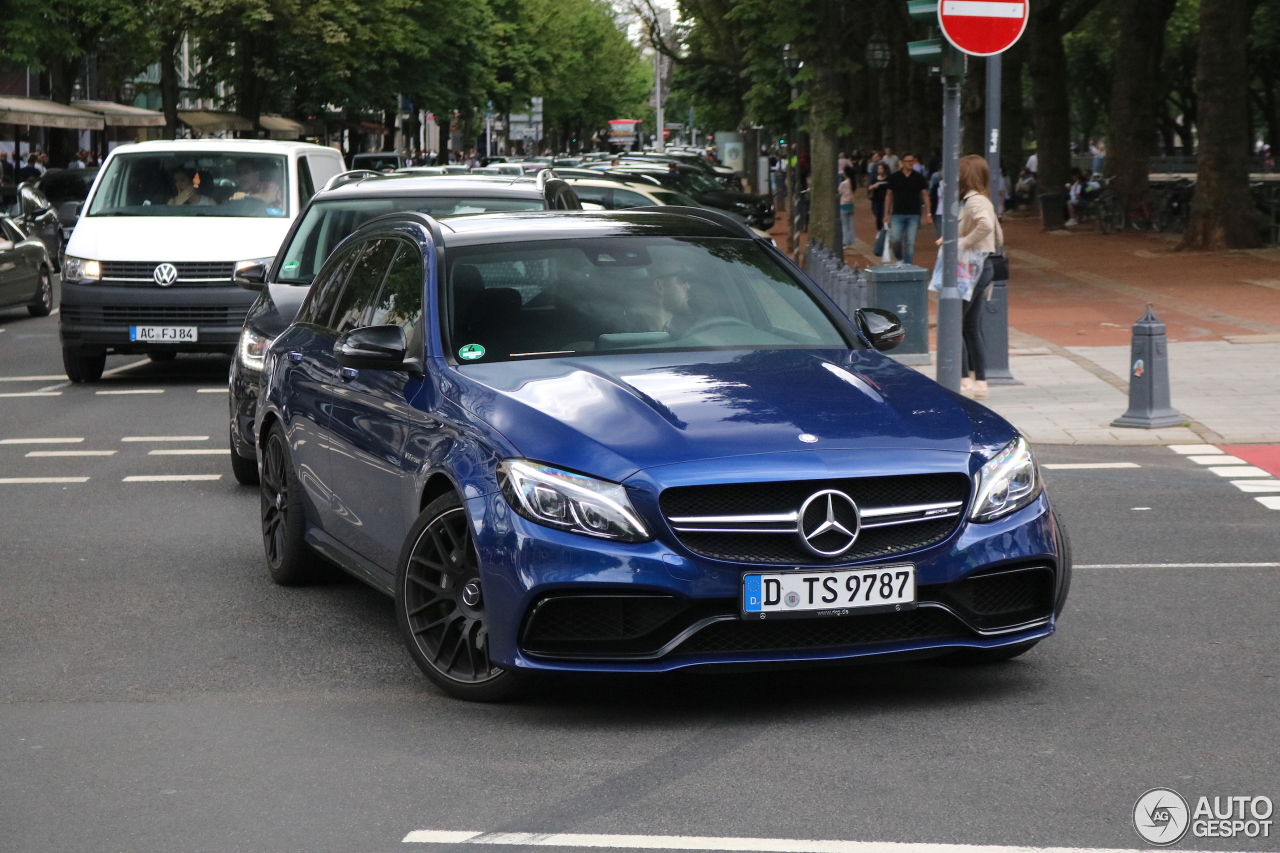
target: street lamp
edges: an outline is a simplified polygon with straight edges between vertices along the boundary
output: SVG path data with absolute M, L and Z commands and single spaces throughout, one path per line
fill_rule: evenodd
M 888 39 L 877 30 L 870 38 L 867 43 L 865 59 L 867 65 L 877 76 L 877 93 L 878 109 L 881 127 L 881 145 L 887 144 L 886 100 L 887 101 L 884 70 L 886 71 L 891 59 L 891 49 Z
M 122 103 L 127 104 L 132 104 L 137 96 L 137 87 L 133 80 L 127 79 L 121 83 L 119 90 L 119 96 Z

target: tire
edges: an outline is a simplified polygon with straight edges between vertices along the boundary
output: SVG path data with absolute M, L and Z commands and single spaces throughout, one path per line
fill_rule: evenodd
M 229 452 L 233 475 L 238 483 L 248 486 L 260 485 L 260 479 L 256 458 L 244 458 L 232 447 Z
M 105 366 L 106 355 L 104 351 L 84 351 L 63 346 L 63 361 L 66 374 L 73 383 L 95 383 L 100 380 Z
M 173 351 L 161 351 L 152 351 L 147 353 L 149 360 L 155 363 L 165 363 L 175 361 L 177 353 Z
M 527 677 L 495 666 L 489 661 L 483 594 L 477 557 L 466 512 L 456 493 L 449 493 L 428 504 L 413 525 L 400 556 L 396 580 L 395 597 L 397 620 L 411 656 L 430 681 L 455 698 L 479 702 L 501 701 L 521 693 L 528 685 Z M 474 591 L 475 602 L 468 596 Z
M 41 269 L 39 276 L 39 283 L 35 301 L 27 306 L 30 315 L 34 317 L 48 317 L 53 308 L 53 288 L 51 275 L 47 269 Z
M 1060 535 L 1060 551 L 1058 564 L 1063 576 L 1054 607 L 1054 614 L 1055 620 L 1060 619 L 1071 587 L 1073 568 L 1073 558 L 1071 542 L 1068 530 L 1059 517 L 1054 512 L 1054 520 Z
M 270 577 L 276 584 L 288 586 L 309 584 L 327 579 L 327 571 L 305 543 L 305 515 L 301 486 L 293 467 L 286 435 L 278 423 L 272 427 L 263 450 L 263 473 L 260 484 L 261 490 L 260 510 L 264 548 Z

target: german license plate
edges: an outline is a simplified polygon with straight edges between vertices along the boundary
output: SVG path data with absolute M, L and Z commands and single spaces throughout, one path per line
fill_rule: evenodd
M 742 616 L 749 619 L 838 616 L 859 612 L 890 612 L 914 608 L 916 601 L 914 565 L 901 564 L 834 571 L 799 571 L 746 574 L 743 579 Z
M 198 328 L 190 326 L 130 326 L 130 341 L 162 343 L 183 343 L 196 342 L 198 338 Z

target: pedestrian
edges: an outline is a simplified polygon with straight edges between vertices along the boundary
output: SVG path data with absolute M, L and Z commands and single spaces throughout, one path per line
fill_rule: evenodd
M 980 270 L 967 294 L 962 323 L 963 349 L 962 356 L 961 391 L 977 398 L 989 398 L 989 387 L 986 378 L 985 341 L 982 324 L 985 302 L 989 299 L 993 276 L 992 254 L 1004 244 L 1004 236 L 993 205 L 986 194 L 991 177 L 985 158 L 978 155 L 969 155 L 960 159 L 958 188 L 962 204 L 958 226 L 958 247 L 961 254 L 970 253 L 971 262 Z
M 13 164 L 9 162 L 8 156 L 8 152 L 0 152 L 0 184 L 12 184 L 14 181 L 15 169 Z
M 927 179 L 913 169 L 918 161 L 914 154 L 907 153 L 900 160 L 901 170 L 892 173 L 888 179 L 888 191 L 886 197 L 886 208 L 890 216 L 890 241 L 895 254 L 902 263 L 911 264 L 914 258 L 914 248 L 917 232 L 922 218 L 927 222 L 933 222 L 929 206 L 929 188 Z
M 785 208 L 786 194 L 787 160 L 782 152 L 778 152 L 776 156 L 772 158 L 771 177 L 775 208 L 780 210 Z
M 883 254 L 884 242 L 887 237 L 885 218 L 885 204 L 890 174 L 886 165 L 882 162 L 877 162 L 875 172 L 868 187 L 868 194 L 877 231 L 874 252 L 875 256 L 879 257 Z
M 1034 177 L 1038 177 L 1038 153 L 1033 152 L 1028 158 L 1025 164 L 1025 169 Z
M 27 165 L 18 169 L 15 178 L 17 183 L 21 183 L 41 176 L 41 171 L 38 166 L 39 160 L 38 154 L 30 153 L 27 159 Z
M 868 186 L 875 182 L 876 175 L 878 167 L 882 164 L 882 154 L 878 151 L 873 149 L 867 164 L 866 169 L 868 180 Z
M 889 168 L 891 175 L 898 170 L 900 160 L 898 156 L 893 153 L 892 149 L 886 146 L 883 155 L 883 160 Z
M 853 245 L 855 241 L 854 222 L 854 193 L 856 186 L 856 173 L 851 162 L 843 170 L 843 179 L 838 186 L 840 214 L 843 236 L 843 246 L 848 247 Z
M 1104 140 L 1095 140 L 1090 147 L 1090 152 L 1092 156 L 1091 172 L 1097 176 L 1102 174 L 1105 166 L 1106 148 Z
M 1069 216 L 1064 226 L 1071 227 L 1078 225 L 1079 217 L 1083 208 L 1083 195 L 1085 187 L 1084 173 L 1076 172 L 1068 189 L 1068 199 L 1067 204 Z
M 837 167 L 837 184 L 841 183 L 846 170 L 852 166 L 852 162 L 843 151 L 838 154 Z

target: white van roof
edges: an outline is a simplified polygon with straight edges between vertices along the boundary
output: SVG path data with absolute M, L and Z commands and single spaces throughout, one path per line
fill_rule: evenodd
M 204 150 L 249 153 L 273 153 L 286 154 L 292 151 L 315 150 L 332 151 L 340 157 L 342 153 L 331 147 L 296 141 L 244 139 L 206 139 L 157 140 L 121 145 L 114 149 L 111 153 L 158 152 L 178 152 L 198 148 Z

